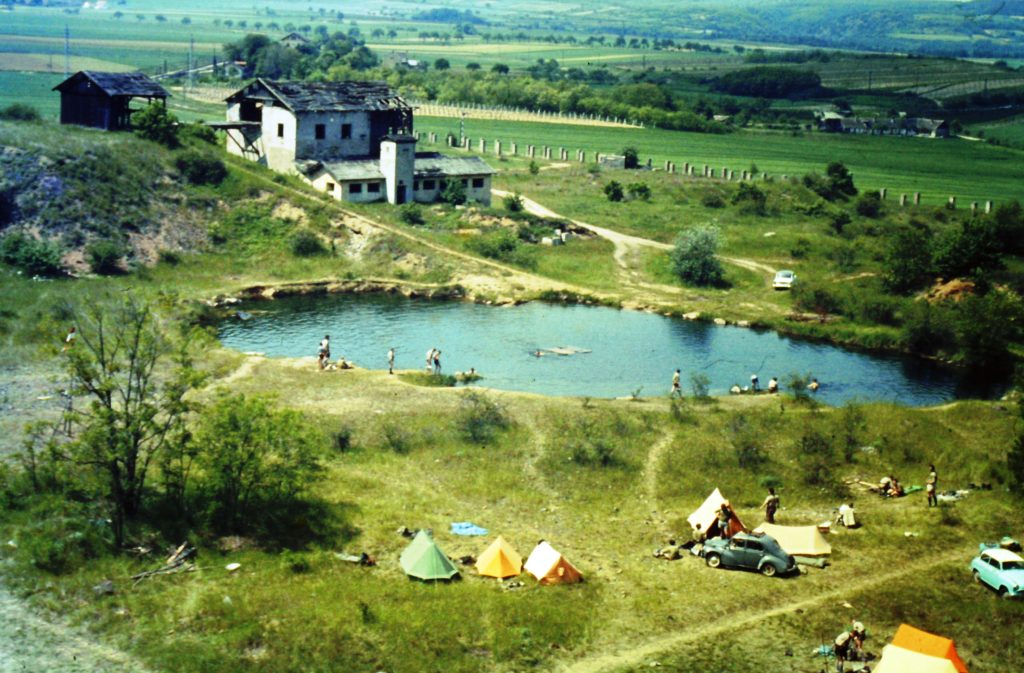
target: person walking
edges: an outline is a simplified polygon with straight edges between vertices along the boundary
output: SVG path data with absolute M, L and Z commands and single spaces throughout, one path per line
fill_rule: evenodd
M 670 393 L 670 397 L 674 395 L 682 399 L 681 382 L 681 374 L 680 369 L 677 368 L 674 373 L 672 379 L 672 385 Z
M 938 506 L 937 493 L 937 472 L 934 464 L 929 464 L 929 473 L 926 482 L 926 488 L 927 502 L 929 507 Z
M 780 500 L 775 491 L 774 487 L 768 487 L 768 494 L 762 504 L 761 508 L 765 510 L 765 523 L 775 524 L 775 515 L 779 507 Z
M 388 359 L 389 375 L 393 375 L 394 371 L 395 351 L 393 347 L 389 349 L 387 356 Z

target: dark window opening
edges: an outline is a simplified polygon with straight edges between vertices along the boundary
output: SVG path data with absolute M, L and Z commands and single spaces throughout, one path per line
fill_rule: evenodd
M 436 185 L 435 186 L 435 181 L 431 179 L 432 180 L 425 180 L 423 183 L 423 190 L 431 190 L 435 189 Z
M 335 188 L 335 187 L 334 183 L 330 182 L 326 183 L 326 191 L 329 193 L 333 193 Z
M 461 183 L 464 188 L 469 186 L 467 185 L 469 184 L 467 179 L 463 179 L 462 178 Z
M 320 140 L 325 139 L 326 135 L 326 124 L 315 124 L 315 139 Z
M 341 124 L 341 139 L 347 139 L 351 138 L 352 124 Z
M 472 181 L 472 187 L 478 189 L 484 187 L 484 178 L 474 178 Z
M 367 191 L 370 193 L 379 193 L 381 185 L 375 182 L 376 183 L 367 183 Z
M 414 186 L 413 184 L 414 191 L 419 191 L 420 189 L 420 182 L 418 181 L 414 181 Z
M 349 185 L 349 194 L 358 194 L 362 193 L 362 183 L 353 183 Z
M 280 138 L 284 138 L 284 124 L 282 123 L 278 123 L 277 126 L 277 137 Z

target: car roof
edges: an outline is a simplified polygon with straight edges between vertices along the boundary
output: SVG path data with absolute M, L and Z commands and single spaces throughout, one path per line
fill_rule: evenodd
M 982 554 L 1001 562 L 1012 561 L 1024 561 L 1020 555 L 1008 550 L 1000 548 L 986 549 Z
M 776 276 L 794 275 L 794 272 L 791 270 L 780 270 L 776 272 Z

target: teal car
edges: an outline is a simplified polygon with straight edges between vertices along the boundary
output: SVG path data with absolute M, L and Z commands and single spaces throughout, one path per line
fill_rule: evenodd
M 1009 550 L 998 548 L 984 548 L 977 557 L 973 559 L 970 565 L 975 582 L 986 584 L 996 591 L 1001 597 L 1007 598 L 1018 597 L 1024 595 L 1024 559 L 1019 555 Z

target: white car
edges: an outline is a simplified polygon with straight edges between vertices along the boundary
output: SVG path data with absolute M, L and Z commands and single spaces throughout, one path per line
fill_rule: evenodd
M 775 275 L 772 285 L 775 290 L 787 290 L 791 288 L 796 279 L 796 276 L 794 272 L 790 270 L 780 270 Z

